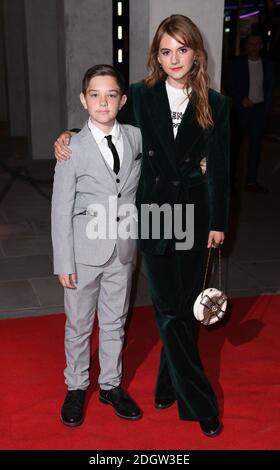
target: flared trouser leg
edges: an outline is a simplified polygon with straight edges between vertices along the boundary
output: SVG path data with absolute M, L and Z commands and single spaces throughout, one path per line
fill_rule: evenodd
M 156 315 L 156 318 L 163 344 L 163 348 L 156 388 L 156 397 L 163 398 L 172 398 L 172 390 L 177 400 L 180 419 L 191 420 L 199 420 L 218 415 L 218 410 L 216 398 L 212 388 L 204 372 L 200 359 L 197 346 L 197 323 L 193 314 L 193 304 L 202 287 L 205 257 L 206 253 L 204 249 L 203 251 L 193 251 L 177 252 L 166 255 L 155 255 L 144 253 L 144 260 Z
M 155 391 L 155 398 L 159 400 L 164 399 L 172 400 L 176 398 L 176 394 L 173 386 L 171 377 L 169 371 L 168 361 L 165 352 L 164 347 L 162 347 L 160 359 L 160 363 Z

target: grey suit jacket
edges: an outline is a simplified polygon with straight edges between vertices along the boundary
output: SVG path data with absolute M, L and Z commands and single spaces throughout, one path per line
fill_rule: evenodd
M 55 169 L 52 203 L 52 235 L 54 259 L 54 274 L 68 274 L 76 272 L 76 263 L 97 266 L 103 265 L 111 256 L 116 245 L 120 261 L 125 264 L 133 260 L 136 248 L 137 226 L 137 212 L 135 206 L 135 197 L 141 170 L 142 141 L 140 129 L 129 125 L 120 124 L 124 147 L 123 161 L 118 176 L 114 173 L 105 161 L 91 132 L 86 123 L 80 133 L 72 137 L 70 146 L 72 151 L 71 158 L 66 161 L 57 162 Z M 120 233 L 126 231 L 128 216 L 126 204 L 129 204 L 130 221 L 129 232 L 135 233 L 135 238 L 123 238 Z M 132 217 L 131 210 L 134 206 L 134 213 Z

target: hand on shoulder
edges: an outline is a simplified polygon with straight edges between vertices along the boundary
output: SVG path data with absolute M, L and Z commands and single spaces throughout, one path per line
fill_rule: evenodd
M 63 160 L 68 160 L 70 157 L 72 152 L 69 146 L 71 139 L 72 135 L 76 134 L 70 131 L 66 131 L 61 134 L 55 142 L 54 144 L 54 148 L 55 158 L 60 161 Z

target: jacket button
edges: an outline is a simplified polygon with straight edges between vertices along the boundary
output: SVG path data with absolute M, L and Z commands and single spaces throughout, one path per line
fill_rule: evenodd
M 171 181 L 171 184 L 175 187 L 179 186 L 180 182 L 176 180 L 172 180 L 174 181 Z
M 116 217 L 116 221 L 119 222 L 120 218 L 121 217 Z
M 120 183 L 120 179 L 118 177 L 116 180 L 117 183 Z
M 154 152 L 155 153 L 153 150 L 149 150 L 148 153 L 148 154 L 150 157 L 154 156 Z
M 155 181 L 157 184 L 160 178 L 158 175 L 156 178 L 155 176 Z
M 118 198 L 122 197 L 121 196 L 121 193 L 118 193 Z
M 191 157 L 187 157 L 185 160 L 186 163 L 189 163 L 191 159 L 189 158 Z

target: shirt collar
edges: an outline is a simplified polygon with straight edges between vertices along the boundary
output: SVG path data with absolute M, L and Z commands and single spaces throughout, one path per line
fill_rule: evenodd
M 91 119 L 89 118 L 88 122 L 88 126 L 92 133 L 97 143 L 98 144 L 102 143 L 106 135 L 112 135 L 112 139 L 116 142 L 119 138 L 120 134 L 120 128 L 119 124 L 116 120 L 114 125 L 112 129 L 109 134 L 105 133 L 92 123 Z
M 188 96 L 189 97 L 191 93 L 192 89 L 191 87 L 187 88 L 188 89 L 181 88 L 177 88 L 169 84 L 167 80 L 166 79 L 165 83 L 167 91 L 169 91 L 168 90 L 174 94 L 183 95 Z

